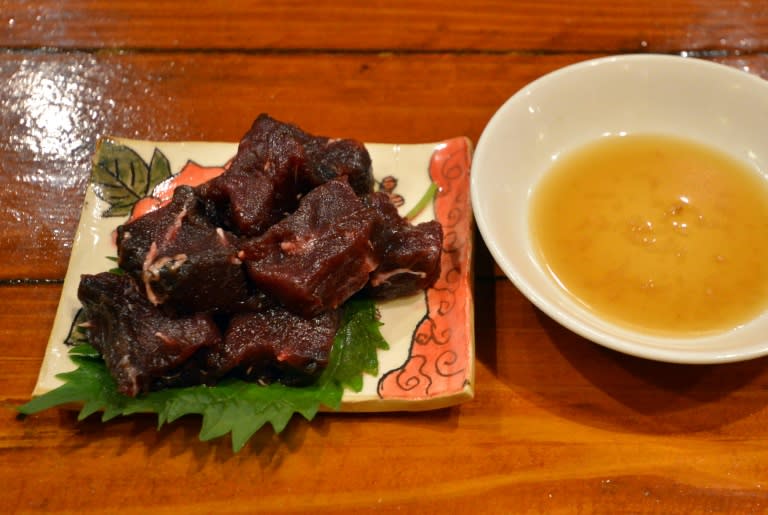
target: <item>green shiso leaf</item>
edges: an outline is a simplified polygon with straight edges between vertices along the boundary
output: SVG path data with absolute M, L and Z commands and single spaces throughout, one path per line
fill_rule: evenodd
M 345 387 L 357 392 L 361 391 L 363 384 L 363 373 L 378 375 L 378 368 L 377 349 L 385 350 L 389 348 L 387 343 L 382 336 L 379 329 L 381 325 L 378 316 L 375 303 L 367 300 L 351 300 L 347 304 L 344 314 L 344 318 L 334 341 L 328 366 L 319 381 L 335 381 Z
M 57 375 L 64 383 L 60 387 L 33 399 L 18 408 L 21 413 L 29 415 L 54 407 L 74 403 L 81 404 L 78 421 L 102 410 L 102 421 L 136 413 L 156 413 L 158 418 L 158 428 L 187 415 L 202 415 L 202 424 L 199 437 L 204 441 L 231 434 L 233 452 L 239 451 L 256 431 L 268 423 L 278 433 L 284 429 L 294 414 L 298 413 L 307 420 L 312 420 L 322 406 L 335 410 L 339 408 L 345 388 L 361 391 L 364 373 L 376 374 L 378 369 L 377 349 L 387 349 L 388 345 L 379 332 L 380 324 L 375 304 L 372 300 L 352 300 L 345 307 L 343 321 L 335 339 L 327 367 L 315 384 L 305 387 L 289 387 L 279 384 L 261 385 L 234 379 L 225 380 L 213 387 L 199 386 L 166 389 L 132 398 L 118 392 L 115 382 L 98 352 L 87 343 L 80 343 L 71 348 L 69 355 L 77 369 Z

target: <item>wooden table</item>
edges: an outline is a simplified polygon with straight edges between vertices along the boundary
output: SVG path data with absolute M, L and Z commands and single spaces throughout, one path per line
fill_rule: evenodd
M 370 142 L 429 142 L 463 134 L 475 142 L 495 108 L 527 82 L 567 64 L 602 55 L 638 52 L 680 54 L 718 61 L 768 79 L 768 1 L 670 0 L 664 2 L 565 0 L 455 2 L 399 1 L 270 2 L 212 1 L 158 3 L 138 0 L 0 0 L 0 360 L 0 512 L 221 513 L 225 512 L 582 513 L 759 513 L 768 509 L 768 358 L 720 366 L 686 366 L 657 363 L 618 354 L 579 338 L 536 310 L 500 272 L 478 238 L 476 262 L 476 399 L 465 404 L 432 412 L 376 414 L 321 414 L 311 423 L 294 420 L 279 437 L 262 429 L 240 453 L 233 454 L 226 439 L 205 443 L 196 440 L 200 420 L 190 417 L 156 431 L 154 417 L 130 417 L 103 424 L 95 416 L 78 423 L 73 412 L 54 409 L 20 420 L 15 408 L 30 398 L 56 308 L 89 173 L 89 161 L 96 139 L 108 133 L 144 139 L 237 141 L 260 111 L 294 122 L 315 133 L 353 137 Z

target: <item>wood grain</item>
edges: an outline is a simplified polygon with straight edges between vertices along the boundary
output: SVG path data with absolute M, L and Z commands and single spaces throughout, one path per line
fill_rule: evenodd
M 573 56 L 553 56 L 541 62 L 530 57 L 500 56 L 427 56 L 333 55 L 320 59 L 313 55 L 277 56 L 182 54 L 93 55 L 84 53 L 0 55 L 0 82 L 10 86 L 0 91 L 0 105 L 5 106 L 0 128 L 10 138 L 0 141 L 0 188 L 6 189 L 5 208 L 0 214 L 0 278 L 63 278 L 90 169 L 90 160 L 97 138 L 107 135 L 163 140 L 238 141 L 258 113 L 267 112 L 278 118 L 294 122 L 315 133 L 352 137 L 365 141 L 413 143 L 435 141 L 463 134 L 476 141 L 490 115 L 508 96 L 544 70 L 551 70 L 580 58 Z
M 312 424 L 296 420 L 279 437 L 263 429 L 240 454 L 232 455 L 227 441 L 197 442 L 198 419 L 190 417 L 156 431 L 152 417 L 134 417 L 103 424 L 94 416 L 78 424 L 72 412 L 53 410 L 18 421 L 11 407 L 23 397 L 46 336 L 44 329 L 1 332 L 3 346 L 13 351 L 0 359 L 0 366 L 7 372 L 0 385 L 3 396 L 0 424 L 0 504 L 14 511 L 37 510 L 66 511 L 98 509 L 106 499 L 118 514 L 147 508 L 155 512 L 250 512 L 256 501 L 261 512 L 313 511 L 327 512 L 405 509 L 410 512 L 514 511 L 520 513 L 584 511 L 614 513 L 618 502 L 630 512 L 687 513 L 702 510 L 737 512 L 760 509 L 766 500 L 761 490 L 768 478 L 764 464 L 768 454 L 764 430 L 768 417 L 764 387 L 768 378 L 765 359 L 718 367 L 690 367 L 653 363 L 607 351 L 567 332 L 537 311 L 505 280 L 479 283 L 479 304 L 480 313 L 496 306 L 493 326 L 485 315 L 479 319 L 477 400 L 455 408 L 416 414 L 321 414 Z M 58 287 L 0 287 L 0 302 L 51 318 Z M 27 326 L 35 317 L 7 310 L 0 312 L 0 328 Z M 17 463 L 29 463 L 30 474 L 14 473 Z M 23 337 L 29 346 L 10 345 L 13 337 Z M 329 481 L 329 474 L 344 474 L 344 481 Z M 183 489 L 170 484 L 183 478 Z M 143 497 L 133 492 L 153 492 Z
M 316 55 L 170 54 L 161 53 L 117 55 L 70 52 L 0 54 L 0 82 L 8 86 L 0 91 L 0 130 L 7 136 L 0 141 L 0 187 L 5 191 L 0 219 L 0 279 L 61 279 L 64 275 L 90 170 L 90 159 L 98 137 L 113 135 L 152 140 L 238 141 L 258 113 L 266 112 L 317 133 L 358 138 L 364 141 L 416 143 L 463 135 L 476 142 L 491 115 L 512 93 L 544 73 L 597 55 L 588 54 L 539 56 L 517 55 L 328 55 L 319 60 Z M 768 55 L 721 58 L 722 62 L 768 78 Z
M 5 0 L 0 17 L 0 45 L 12 48 L 33 48 L 49 46 L 63 48 L 193 49 L 379 51 L 460 52 L 621 52 L 736 51 L 746 54 L 768 49 L 768 6 L 764 1 L 748 2 L 671 0 L 666 2 L 615 1 L 608 4 L 600 0 L 573 2 L 550 0 L 510 2 L 491 0 L 467 3 L 402 0 L 391 2 L 357 2 L 352 0 L 310 3 L 295 0 L 276 2 L 227 2 L 225 10 L 217 0 L 196 1 L 193 9 L 184 2 L 69 0 L 64 9 L 57 0 Z
M 5 513 L 180 513 L 390 513 L 763 513 L 768 505 L 768 358 L 717 366 L 686 366 L 649 362 L 604 349 L 564 329 L 535 308 L 503 275 L 478 237 L 475 263 L 476 399 L 460 406 L 426 413 L 320 414 L 312 423 L 295 419 L 279 437 L 263 428 L 239 454 L 232 455 L 229 440 L 198 441 L 199 419 L 190 416 L 157 430 L 153 416 L 138 416 L 101 423 L 96 415 L 78 423 L 73 411 L 55 410 L 20 419 L 15 408 L 30 397 L 55 314 L 96 140 L 110 134 L 146 139 L 237 141 L 260 111 L 297 123 L 313 132 L 377 142 L 426 142 L 464 134 L 476 142 L 492 113 L 521 86 L 548 72 L 586 58 L 629 52 L 660 52 L 706 57 L 768 79 L 768 1 L 680 0 L 654 3 L 628 0 L 431 2 L 424 0 L 384 2 L 254 2 L 203 0 L 199 2 L 0 0 L 0 289 L 0 512 Z
M 4 371 L 0 376 L 0 403 L 8 410 L 12 408 L 11 403 L 26 402 L 36 381 L 42 355 L 46 345 L 61 291 L 61 285 L 16 286 L 0 286 L 0 348 L 5 349 L 0 358 L 0 369 Z

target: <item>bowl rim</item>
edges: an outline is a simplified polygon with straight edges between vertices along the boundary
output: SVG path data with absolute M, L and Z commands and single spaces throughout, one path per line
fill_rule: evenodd
M 582 323 L 539 293 L 524 276 L 508 262 L 498 244 L 491 236 L 491 223 L 486 218 L 479 195 L 479 182 L 482 174 L 478 167 L 486 158 L 489 136 L 502 121 L 511 107 L 519 102 L 521 96 L 526 95 L 540 86 L 572 73 L 579 73 L 585 69 L 608 65 L 639 64 L 655 65 L 665 63 L 676 63 L 675 65 L 697 67 L 736 79 L 753 87 L 764 88 L 768 97 L 768 81 L 762 78 L 731 66 L 693 57 L 665 54 L 620 54 L 589 59 L 569 64 L 541 76 L 521 87 L 496 110 L 485 126 L 475 147 L 470 180 L 470 193 L 476 225 L 485 244 L 496 263 L 506 276 L 523 295 L 541 311 L 567 329 L 597 344 L 632 356 L 664 362 L 684 364 L 713 364 L 743 361 L 768 355 L 768 336 L 764 344 L 745 348 L 733 347 L 708 350 L 688 350 L 679 346 L 675 348 L 675 343 L 688 342 L 698 337 L 655 336 L 607 322 L 594 314 L 588 316 L 596 321 L 615 328 L 618 332 L 636 335 L 671 344 L 672 348 L 645 344 L 628 340 L 616 335 Z

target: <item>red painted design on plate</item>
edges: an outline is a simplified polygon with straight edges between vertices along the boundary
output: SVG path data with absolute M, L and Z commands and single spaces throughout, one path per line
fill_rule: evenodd
M 471 209 L 469 190 L 470 151 L 468 139 L 456 138 L 441 143 L 432 156 L 429 168 L 430 177 L 439 187 L 434 202 L 435 217 L 443 226 L 444 242 L 440 277 L 434 286 L 425 292 L 427 313 L 414 331 L 407 361 L 400 367 L 384 374 L 378 385 L 379 397 L 386 399 L 416 400 L 432 398 L 462 391 L 470 380 L 471 363 L 472 311 L 470 275 L 472 246 Z
M 200 165 L 192 161 L 188 161 L 178 174 L 172 176 L 160 183 L 153 190 L 151 196 L 144 197 L 135 203 L 128 221 L 132 221 L 167 204 L 171 201 L 175 187 L 182 185 L 186 185 L 194 187 L 204 183 L 222 174 L 228 168 L 229 162 L 225 166 L 205 167 Z

